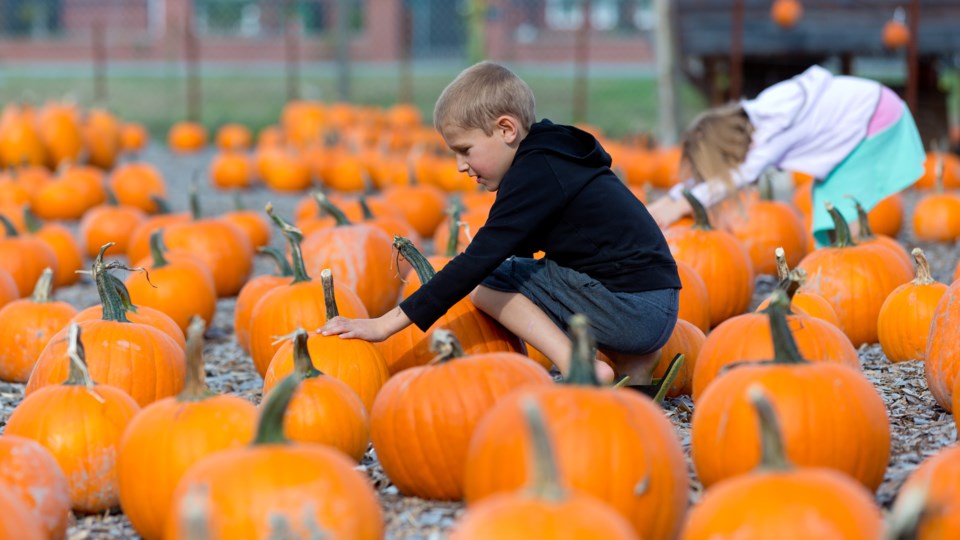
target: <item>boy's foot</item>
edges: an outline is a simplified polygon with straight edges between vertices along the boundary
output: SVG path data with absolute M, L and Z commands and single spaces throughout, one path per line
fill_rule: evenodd
M 667 393 L 680 372 L 684 359 L 683 354 L 677 354 L 671 361 L 663 377 L 658 379 L 652 379 L 651 384 L 645 385 L 635 385 L 625 384 L 624 387 L 638 391 L 652 398 L 657 404 L 662 403 Z

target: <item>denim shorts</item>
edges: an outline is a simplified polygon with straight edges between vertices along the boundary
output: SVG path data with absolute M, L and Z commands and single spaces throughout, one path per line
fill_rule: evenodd
M 594 338 L 601 349 L 628 354 L 646 354 L 657 350 L 665 344 L 671 335 L 677 320 L 679 305 L 679 289 L 671 288 L 632 293 L 610 291 L 598 281 L 585 274 L 572 269 L 560 266 L 551 260 L 513 257 L 506 259 L 481 285 L 502 292 L 518 292 L 535 303 L 563 330 L 567 330 L 567 322 L 573 314 L 582 313 L 588 318 Z

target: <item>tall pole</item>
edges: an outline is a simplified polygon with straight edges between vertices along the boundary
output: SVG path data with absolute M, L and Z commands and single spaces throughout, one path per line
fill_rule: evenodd
M 106 105 L 108 94 L 106 77 L 107 63 L 107 56 L 105 40 L 105 27 L 102 20 L 98 18 L 93 23 L 91 37 L 92 42 L 93 66 L 94 98 L 101 105 Z
M 399 90 L 399 103 L 413 103 L 412 51 L 413 29 L 413 18 L 410 7 L 407 2 L 401 2 L 401 12 L 400 53 L 401 55 L 399 67 L 400 71 Z
M 678 138 L 679 113 L 677 95 L 677 75 L 676 56 L 674 48 L 672 8 L 670 0 L 654 0 L 654 5 L 656 20 L 655 51 L 657 77 L 659 142 L 665 145 L 675 144 Z
M 906 100 L 908 106 L 915 117 L 917 116 L 919 75 L 918 48 L 919 27 L 920 15 L 920 0 L 911 0 L 910 7 L 910 13 L 908 18 L 909 32 L 909 39 L 907 53 L 908 73 L 906 93 Z
M 587 117 L 588 71 L 589 58 L 592 0 L 583 0 L 582 7 L 584 12 L 582 24 L 576 35 L 575 48 L 575 67 L 573 115 L 574 122 L 585 122 Z
M 290 17 L 290 0 L 286 0 L 284 12 L 285 28 L 285 52 L 287 97 L 288 101 L 293 101 L 300 98 L 299 47 L 299 19 L 296 17 Z
M 743 48 L 744 0 L 734 0 L 732 8 L 730 64 L 730 100 L 738 100 L 742 93 L 742 80 Z
M 350 83 L 349 46 L 350 44 L 349 23 L 351 0 L 336 0 L 336 46 L 337 86 L 337 95 L 339 100 L 345 102 L 349 101 L 351 92 Z
M 185 51 L 187 70 L 186 82 L 187 84 L 187 120 L 195 122 L 199 122 L 201 118 L 200 101 L 201 101 L 200 88 L 199 59 L 198 42 L 194 31 L 192 15 L 189 11 L 184 17 L 184 29 Z

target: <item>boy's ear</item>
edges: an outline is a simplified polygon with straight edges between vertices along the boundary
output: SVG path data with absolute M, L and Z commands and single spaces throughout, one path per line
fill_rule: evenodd
M 503 115 L 498 117 L 495 124 L 495 128 L 502 136 L 507 144 L 512 144 L 520 135 L 520 125 L 517 119 L 508 115 Z

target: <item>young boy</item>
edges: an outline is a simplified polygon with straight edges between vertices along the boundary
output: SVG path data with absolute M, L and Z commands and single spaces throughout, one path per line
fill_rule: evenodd
M 922 175 L 925 153 L 914 121 L 908 108 L 894 92 L 876 81 L 850 76 L 836 76 L 820 66 L 812 66 L 800 75 L 767 88 L 754 99 L 708 110 L 693 121 L 684 135 L 682 144 L 681 173 L 690 180 L 650 205 L 649 211 L 663 228 L 690 212 L 690 206 L 680 195 L 685 186 L 707 207 L 714 204 L 757 180 L 766 167 L 775 166 L 814 175 L 812 232 L 819 245 L 828 245 L 833 226 L 824 202 L 833 202 L 847 221 L 854 226 L 857 215 L 855 206 L 845 200 L 851 194 L 868 210 L 885 198 L 910 186 Z
M 643 206 L 611 171 L 611 158 L 592 135 L 572 127 L 556 125 L 545 119 L 535 123 L 535 99 L 528 85 L 507 68 L 491 62 L 481 62 L 463 71 L 442 93 L 435 106 L 434 125 L 455 154 L 459 170 L 468 174 L 487 190 L 498 192 L 487 221 L 464 251 L 445 266 L 431 280 L 390 312 L 376 319 L 332 319 L 321 330 L 322 334 L 381 341 L 412 323 L 425 330 L 458 301 L 469 294 L 474 304 L 556 363 L 562 374 L 568 374 L 571 342 L 565 333 L 567 318 L 578 312 L 588 316 L 599 349 L 610 357 L 620 375 L 629 375 L 631 384 L 648 384 L 662 347 L 671 334 L 677 319 L 680 282 L 676 265 L 660 229 Z M 607 368 L 598 362 L 597 369 L 603 379 L 613 379 Z M 547 255 L 538 261 L 530 257 L 539 249 Z

